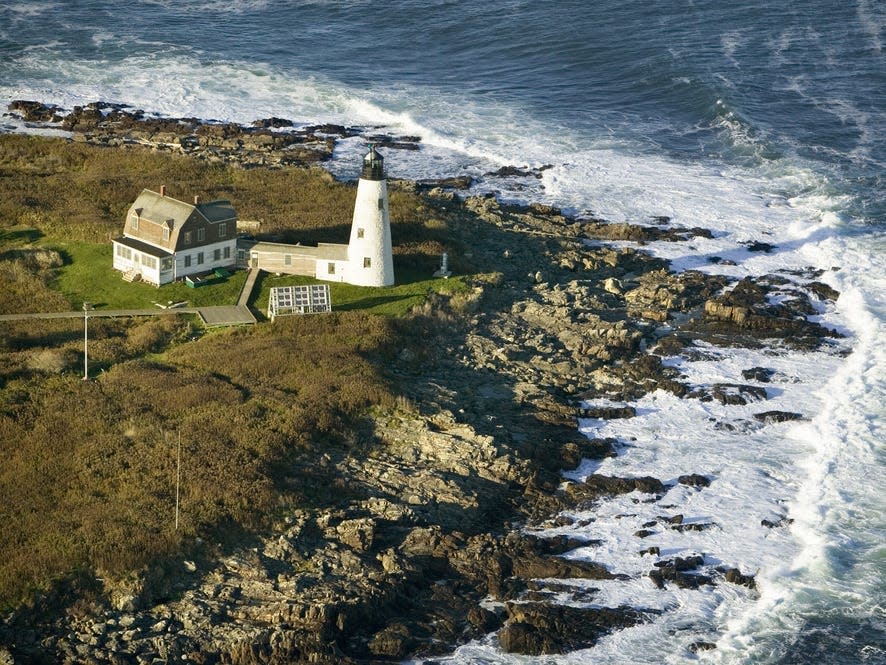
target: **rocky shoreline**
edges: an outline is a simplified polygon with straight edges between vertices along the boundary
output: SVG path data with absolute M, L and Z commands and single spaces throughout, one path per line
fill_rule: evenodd
M 631 406 L 585 407 L 583 400 L 602 398 L 621 404 L 658 389 L 683 397 L 738 405 L 759 402 L 758 425 L 804 415 L 765 409 L 767 367 L 746 368 L 746 384 L 719 384 L 703 389 L 690 387 L 662 357 L 694 353 L 694 343 L 759 346 L 772 343 L 813 350 L 838 335 L 811 321 L 816 301 L 838 296 L 809 272 L 801 285 L 781 273 L 739 281 L 699 272 L 670 273 L 667 263 L 642 251 L 649 241 L 686 242 L 709 231 L 675 227 L 664 217 L 642 226 L 572 218 L 549 206 L 506 206 L 492 196 L 456 196 L 464 180 L 430 183 L 391 183 L 424 191 L 430 207 L 444 213 L 467 249 L 465 260 L 484 269 L 467 296 L 431 298 L 418 313 L 424 333 L 408 341 L 388 371 L 406 399 L 399 411 L 377 414 L 364 430 L 360 453 L 331 450 L 303 459 L 304 473 L 333 488 L 337 498 L 326 508 L 285 514 L 275 530 L 238 547 L 219 559 L 167 562 L 132 579 L 95 581 L 90 599 L 45 598 L 42 606 L 8 615 L 0 628 L 6 662 L 148 663 L 396 662 L 407 657 L 430 658 L 451 652 L 456 645 L 494 634 L 503 650 L 523 654 L 556 654 L 590 646 L 603 634 L 649 620 L 658 610 L 640 607 L 588 607 L 590 591 L 569 581 L 619 579 L 604 565 L 560 556 L 590 543 L 564 537 L 540 538 L 532 530 L 569 520 L 560 511 L 593 504 L 604 496 L 636 492 L 643 501 L 656 502 L 669 487 L 661 478 L 589 476 L 585 482 L 563 482 L 561 470 L 577 468 L 582 459 L 618 455 L 619 441 L 585 438 L 577 429 L 578 418 L 632 418 Z M 273 118 L 249 128 L 187 120 L 151 119 L 119 107 L 93 105 L 64 116 L 50 106 L 21 102 L 10 108 L 30 122 L 56 122 L 79 140 L 110 146 L 141 146 L 256 167 L 318 164 L 331 155 L 336 139 L 361 133 L 350 127 L 319 127 L 281 132 L 288 121 Z M 647 550 L 649 585 L 692 589 L 724 583 L 754 588 L 752 572 L 715 564 L 717 552 L 665 558 L 653 546 Z M 703 529 L 710 525 L 684 521 L 679 506 L 661 507 L 662 517 L 644 529 Z M 717 480 L 702 469 L 686 469 L 677 482 L 700 493 Z M 418 147 L 415 137 L 373 137 L 393 150 Z M 696 651 L 714 647 L 700 641 Z

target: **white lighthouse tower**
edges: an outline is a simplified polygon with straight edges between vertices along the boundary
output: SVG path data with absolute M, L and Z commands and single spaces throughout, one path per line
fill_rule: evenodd
M 366 286 L 391 286 L 395 283 L 393 264 L 388 199 L 383 158 L 371 144 L 369 151 L 364 157 L 361 174 L 359 179 L 348 250 L 348 283 Z

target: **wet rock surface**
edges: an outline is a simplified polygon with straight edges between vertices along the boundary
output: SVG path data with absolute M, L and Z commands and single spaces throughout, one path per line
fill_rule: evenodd
M 611 631 L 632 626 L 644 620 L 644 613 L 631 607 L 608 608 L 579 608 L 567 606 L 533 603 L 508 603 L 507 608 L 507 621 L 497 635 L 504 651 L 529 655 L 558 654 L 592 646 L 601 636 Z
M 433 296 L 413 314 L 422 329 L 386 370 L 411 406 L 376 415 L 359 434 L 361 447 L 307 454 L 298 463 L 306 478 L 335 489 L 329 502 L 282 514 L 274 530 L 194 560 L 165 562 L 130 579 L 92 582 L 90 604 L 49 596 L 4 618 L 0 639 L 15 662 L 146 663 L 392 662 L 447 653 L 456 645 L 495 632 L 502 650 L 525 654 L 554 654 L 590 646 L 603 634 L 649 620 L 655 613 L 643 608 L 573 606 L 554 603 L 554 595 L 566 593 L 579 605 L 593 602 L 594 591 L 576 581 L 623 579 L 621 574 L 573 552 L 594 543 L 560 536 L 543 538 L 528 532 L 539 525 L 572 523 L 560 510 L 591 506 L 606 496 L 636 494 L 638 501 L 657 502 L 675 484 L 672 478 L 591 476 L 562 485 L 561 470 L 617 454 L 621 443 L 612 439 L 587 439 L 576 430 L 581 419 L 633 418 L 637 412 L 624 403 L 658 389 L 683 397 L 736 405 L 765 402 L 772 370 L 754 368 L 743 375 L 748 384 L 686 385 L 678 371 L 662 362 L 663 356 L 696 353 L 699 340 L 709 345 L 758 344 L 773 337 L 798 348 L 815 348 L 837 335 L 809 319 L 817 300 L 836 297 L 824 288 L 802 288 L 781 275 L 737 281 L 700 272 L 670 273 L 666 262 L 642 252 L 645 241 L 683 241 L 709 232 L 672 227 L 665 217 L 645 226 L 574 219 L 549 206 L 510 206 L 484 195 L 459 200 L 448 190 L 461 184 L 447 181 L 423 187 L 428 205 L 446 214 L 464 243 L 466 264 L 479 267 L 466 297 Z M 121 107 L 94 104 L 62 117 L 54 107 L 19 103 L 15 111 L 34 121 L 59 123 L 85 140 L 106 145 L 134 144 L 252 166 L 316 163 L 329 157 L 336 139 L 363 131 L 334 125 L 293 130 L 288 120 L 271 117 L 248 127 L 183 119 L 158 119 Z M 754 579 L 735 569 L 715 569 L 706 555 L 660 559 L 658 546 L 645 549 L 650 584 L 695 589 L 724 582 L 753 588 Z M 663 529 L 692 531 L 718 527 L 677 513 L 640 525 L 647 536 Z M 689 492 L 704 492 L 717 477 L 688 468 L 675 482 Z M 758 427 L 802 416 L 761 408 Z M 391 146 L 414 145 L 413 137 L 390 137 Z M 611 406 L 586 406 L 583 399 L 611 400 Z

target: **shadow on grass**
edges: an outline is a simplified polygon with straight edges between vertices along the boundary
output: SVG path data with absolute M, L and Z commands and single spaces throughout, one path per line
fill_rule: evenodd
M 72 328 L 68 330 L 43 332 L 38 330 L 33 332 L 18 331 L 12 332 L 7 332 L 7 347 L 14 351 L 25 351 L 31 349 L 54 349 L 75 341 L 82 341 L 84 333 L 81 321 L 76 328 Z
M 381 295 L 352 301 L 339 305 L 333 305 L 334 310 L 339 311 L 345 311 L 369 309 L 383 305 L 404 300 L 416 298 L 415 294 L 405 294 L 403 295 Z
M 43 232 L 35 228 L 12 228 L 10 229 L 0 230 L 0 244 L 9 243 L 14 243 L 19 244 L 23 243 L 27 244 L 34 243 L 44 236 Z

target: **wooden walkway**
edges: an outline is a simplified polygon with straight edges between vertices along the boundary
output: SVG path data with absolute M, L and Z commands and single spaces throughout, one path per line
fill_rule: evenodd
M 250 268 L 248 274 L 241 291 L 238 301 L 238 307 L 248 307 L 248 302 L 260 271 L 254 268 Z
M 117 317 L 158 316 L 166 314 L 197 314 L 207 327 L 256 324 L 256 318 L 247 305 L 259 271 L 251 268 L 236 305 L 196 307 L 162 308 L 147 309 L 89 310 L 89 317 Z M 34 319 L 83 318 L 84 311 L 10 314 L 0 314 L 0 321 L 16 321 Z

